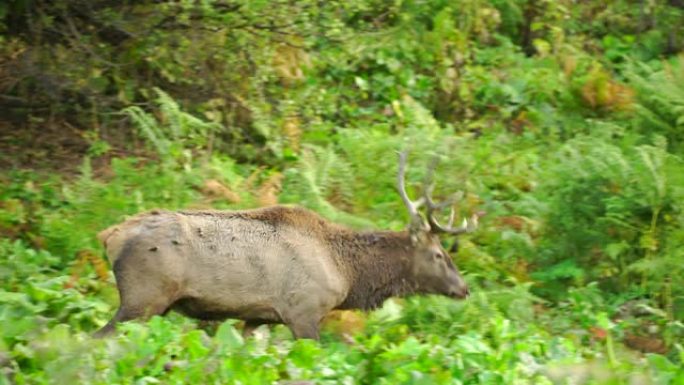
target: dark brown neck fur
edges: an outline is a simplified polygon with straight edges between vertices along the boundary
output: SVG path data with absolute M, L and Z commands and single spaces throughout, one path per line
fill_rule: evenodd
M 412 281 L 409 266 L 411 247 L 409 236 L 407 232 L 367 232 L 361 233 L 348 231 L 330 234 L 329 242 L 339 268 L 343 271 L 350 285 L 350 290 L 344 302 L 336 308 L 341 309 L 358 309 L 369 310 L 379 307 L 388 298 L 394 296 L 404 296 L 415 292 L 417 285 Z

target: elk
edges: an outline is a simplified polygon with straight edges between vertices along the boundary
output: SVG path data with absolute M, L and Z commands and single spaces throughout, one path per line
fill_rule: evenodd
M 397 180 L 398 191 L 410 215 L 408 230 L 359 232 L 327 221 L 315 213 L 302 208 L 281 206 L 239 211 L 153 211 L 139 214 L 98 234 L 112 265 L 120 296 L 120 307 L 112 319 L 95 336 L 104 336 L 113 332 L 118 322 L 164 314 L 171 309 L 201 320 L 243 319 L 247 331 L 262 324 L 285 323 L 296 338 L 319 339 L 319 321 L 333 309 L 375 309 L 388 297 L 415 294 L 439 294 L 459 299 L 469 295 L 467 285 L 440 242 L 439 233 L 458 234 L 475 230 L 481 213 L 474 214 L 459 227 L 453 227 L 454 215 L 453 205 L 459 196 L 437 204 L 432 198 L 432 175 L 434 167 L 429 168 L 422 196 L 416 201 L 409 199 L 405 186 L 406 153 L 400 153 Z M 434 214 L 452 205 L 450 218 L 446 226 L 440 225 Z M 425 217 L 418 211 L 423 205 L 426 210 Z

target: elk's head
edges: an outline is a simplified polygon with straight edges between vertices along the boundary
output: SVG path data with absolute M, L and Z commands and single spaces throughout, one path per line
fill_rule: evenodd
M 453 227 L 455 215 L 453 205 L 463 196 L 460 192 L 443 202 L 434 202 L 432 196 L 433 185 L 432 175 L 436 166 L 436 160 L 432 162 L 427 173 L 422 196 L 416 200 L 411 200 L 406 192 L 405 183 L 405 172 L 407 160 L 407 153 L 400 153 L 399 169 L 397 177 L 397 186 L 402 199 L 410 214 L 409 232 L 412 245 L 411 267 L 413 278 L 417 284 L 420 292 L 440 294 L 456 298 L 466 298 L 469 294 L 466 283 L 460 274 L 451 257 L 442 246 L 439 236 L 441 233 L 454 235 L 474 231 L 477 227 L 479 218 L 485 212 L 479 212 L 464 220 L 460 227 Z M 435 217 L 437 213 L 451 206 L 450 217 L 446 226 L 442 226 Z M 421 206 L 425 206 L 425 217 L 418 211 Z

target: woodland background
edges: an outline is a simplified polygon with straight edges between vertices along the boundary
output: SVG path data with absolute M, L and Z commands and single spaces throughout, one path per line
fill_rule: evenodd
M 300 380 L 318 384 L 684 384 L 684 2 L 676 0 L 475 0 L 213 1 L 11 0 L 0 3 L 0 373 L 0 384 L 169 384 L 192 383 L 257 384 Z M 400 149 L 410 149 L 409 178 L 416 193 L 429 160 L 439 155 L 436 196 L 464 190 L 459 212 L 488 211 L 478 232 L 445 242 L 474 293 L 466 302 L 428 296 L 391 301 L 371 314 L 336 313 L 327 320 L 321 343 L 294 340 L 280 325 L 244 340 L 237 320 L 206 326 L 174 314 L 145 323 L 127 322 L 117 338 L 93 341 L 89 334 L 110 319 L 118 300 L 112 274 L 95 237 L 98 231 L 137 212 L 153 208 L 249 208 L 279 203 L 305 205 L 333 221 L 360 229 L 403 229 L 408 218 L 393 184 Z

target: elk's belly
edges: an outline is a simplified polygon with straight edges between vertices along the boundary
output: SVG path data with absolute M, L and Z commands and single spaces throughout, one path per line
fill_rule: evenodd
M 237 307 L 226 307 L 221 304 L 195 298 L 183 298 L 172 304 L 172 309 L 190 317 L 202 320 L 221 320 L 231 318 L 246 320 L 259 320 L 265 322 L 281 322 L 280 316 L 270 304 L 254 304 Z

